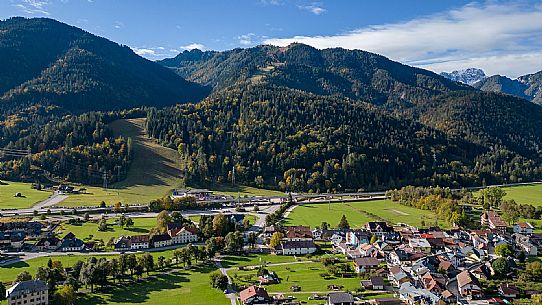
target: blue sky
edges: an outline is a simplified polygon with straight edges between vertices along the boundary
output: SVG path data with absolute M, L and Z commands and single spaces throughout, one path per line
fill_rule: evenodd
M 542 70 L 542 4 L 538 1 L 489 1 L 477 2 L 469 1 L 419 0 L 415 1 L 361 0 L 357 1 L 247 0 L 216 1 L 130 0 L 0 0 L 0 19 L 15 16 L 37 17 L 42 16 L 56 19 L 82 28 L 93 33 L 132 47 L 137 53 L 150 59 L 171 57 L 183 50 L 193 48 L 220 50 L 252 46 L 264 43 L 283 45 L 296 41 L 322 48 L 338 46 L 353 49 L 363 49 L 382 54 L 395 60 L 440 72 L 469 67 L 481 67 L 489 74 L 503 74 L 513 77 Z

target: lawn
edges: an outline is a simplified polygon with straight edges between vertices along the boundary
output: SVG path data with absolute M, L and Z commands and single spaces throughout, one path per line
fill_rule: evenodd
M 222 258 L 221 262 L 224 268 L 230 268 L 242 266 L 255 266 L 263 264 L 268 264 L 285 263 L 294 262 L 302 260 L 310 260 L 305 256 L 296 257 L 292 256 L 288 256 L 269 254 L 248 254 L 241 256 L 226 256 Z
M 389 200 L 373 200 L 369 201 L 352 202 L 344 203 L 318 204 L 304 204 L 297 207 L 293 210 L 285 220 L 284 225 L 304 225 L 312 227 L 320 226 L 323 221 L 327 222 L 333 227 L 337 226 L 343 214 L 345 215 L 351 227 L 359 227 L 370 221 L 383 220 L 392 223 L 405 223 L 416 226 L 420 226 L 422 219 L 428 224 L 433 224 L 436 218 L 434 213 L 410 207 L 404 206 Z M 439 225 L 446 227 L 445 223 L 440 220 Z
M 241 197 L 248 196 L 285 196 L 284 192 L 272 190 L 258 188 L 247 186 L 240 186 L 242 185 L 235 186 L 225 184 L 221 185 L 212 185 L 207 188 L 217 194 L 221 194 L 223 195 L 236 197 L 241 196 Z
M 44 200 L 48 198 L 52 193 L 47 191 L 39 191 L 31 188 L 31 183 L 11 182 L 2 180 L 0 183 L 0 209 L 11 209 L 28 208 L 32 206 L 36 203 Z M 21 193 L 22 197 L 17 197 L 13 196 L 17 193 Z
M 542 184 L 533 184 L 529 185 L 525 185 L 509 187 L 503 187 L 507 194 L 505 199 L 514 199 L 517 203 L 524 204 L 530 204 L 534 206 L 542 206 Z
M 78 237 L 82 239 L 96 239 L 94 240 L 102 239 L 106 244 L 110 238 L 116 238 L 122 235 L 127 236 L 146 234 L 148 234 L 152 228 L 156 227 L 156 218 L 145 218 L 135 217 L 131 219 L 134 221 L 134 226 L 128 228 L 126 227 L 122 228 L 114 223 L 117 219 L 110 219 L 106 221 L 109 225 L 107 231 L 98 231 L 98 222 L 84 222 L 81 224 L 72 225 L 74 224 L 63 223 L 56 231 L 61 237 L 70 232 L 74 233 Z M 92 238 L 88 238 L 91 236 L 92 234 Z
M 171 305 L 183 304 L 200 305 L 206 305 L 210 304 L 219 305 L 226 305 L 231 303 L 220 290 L 210 288 L 208 274 L 216 269 L 211 266 L 200 266 L 188 271 L 181 271 L 151 279 L 147 279 L 140 283 L 125 286 L 122 288 L 116 288 L 106 293 L 96 294 L 88 294 L 80 298 L 75 304 L 80 305 L 105 304 L 148 304 Z
M 6 266 L 0 266 L 0 282 L 11 283 L 20 272 L 27 271 L 34 276 L 39 266 L 46 266 L 49 259 L 61 261 L 63 266 L 67 267 L 71 266 L 80 260 L 84 261 L 93 256 L 97 258 L 103 257 L 110 258 L 117 256 L 118 255 L 88 255 L 76 254 L 72 255 L 48 256 L 31 259 L 23 262 L 19 262 Z M 173 258 L 173 250 L 164 250 L 166 251 L 148 252 L 156 258 L 163 255 L 166 258 Z
M 273 266 L 266 267 L 268 270 L 276 273 L 281 280 L 280 283 L 266 286 L 268 292 L 283 292 L 287 293 L 291 291 L 290 287 L 294 285 L 300 286 L 303 292 L 328 292 L 328 285 L 339 285 L 344 286 L 343 290 L 354 290 L 360 287 L 360 279 L 356 277 L 348 278 L 335 278 L 325 279 L 319 275 L 327 269 L 320 263 L 309 262 L 311 263 L 304 263 L 287 265 Z M 227 272 L 235 282 L 246 285 L 257 281 L 257 270 L 231 270 Z M 252 276 L 250 279 L 245 276 Z

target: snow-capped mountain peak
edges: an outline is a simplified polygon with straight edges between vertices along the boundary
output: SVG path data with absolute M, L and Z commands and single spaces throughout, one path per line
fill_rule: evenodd
M 442 76 L 448 78 L 455 81 L 471 85 L 486 78 L 487 77 L 485 73 L 482 69 L 474 68 L 468 68 L 466 69 L 453 71 L 451 72 L 443 72 L 439 74 Z

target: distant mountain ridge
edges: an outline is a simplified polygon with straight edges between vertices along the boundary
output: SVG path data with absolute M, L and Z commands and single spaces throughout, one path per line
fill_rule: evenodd
M 440 93 L 462 90 L 473 90 L 468 86 L 459 84 L 429 71 L 408 66 L 388 59 L 383 56 L 360 50 L 350 50 L 335 48 L 319 50 L 305 44 L 293 44 L 286 47 L 263 45 L 245 49 L 237 49 L 221 52 L 211 51 L 203 52 L 199 50 L 185 51 L 173 58 L 161 60 L 159 63 L 172 69 L 186 79 L 205 85 L 211 85 L 215 92 L 232 85 L 265 83 L 297 89 L 320 95 L 339 95 L 370 102 L 374 104 L 399 103 L 409 104 Z
M 157 64 L 137 55 L 129 48 L 52 19 L 42 18 L 29 19 L 18 17 L 0 21 L 0 105 L 18 105 L 22 103 L 52 103 L 76 111 L 122 109 L 145 105 L 160 106 L 199 100 L 208 93 L 206 88 L 188 81 Z
M 460 82 L 465 84 L 472 85 L 479 81 L 483 80 L 487 77 L 485 73 L 482 69 L 474 68 L 469 68 L 461 70 L 457 70 L 450 72 L 441 72 L 440 75 L 447 78 L 457 82 Z
M 495 75 L 487 78 L 473 85 L 474 87 L 483 91 L 487 91 L 503 93 L 512 95 L 523 98 L 538 104 L 542 104 L 542 71 L 535 73 L 521 76 L 516 79 L 511 79 L 505 76 Z

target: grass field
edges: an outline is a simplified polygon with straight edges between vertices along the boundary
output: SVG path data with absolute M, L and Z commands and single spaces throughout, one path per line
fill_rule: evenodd
M 134 226 L 127 228 L 126 227 L 122 228 L 114 223 L 115 219 L 109 219 L 107 222 L 109 226 L 107 231 L 98 231 L 98 222 L 85 222 L 81 224 L 74 225 L 72 224 L 64 223 L 58 228 L 56 232 L 63 236 L 69 232 L 74 233 L 79 238 L 84 239 L 102 239 L 106 244 L 110 238 L 116 238 L 122 235 L 127 236 L 146 234 L 148 234 L 152 228 L 156 227 L 156 218 L 135 218 L 131 218 L 134 222 Z
M 182 271 L 166 275 L 153 279 L 147 279 L 140 283 L 129 285 L 111 290 L 107 293 L 95 294 L 88 294 L 78 300 L 75 304 L 80 305 L 109 304 L 140 304 L 175 305 L 180 304 L 203 305 L 213 304 L 216 305 L 226 305 L 231 303 L 220 290 L 210 288 L 208 274 L 216 269 L 211 266 L 200 266 L 188 271 Z
M 0 266 L 0 282 L 11 283 L 20 272 L 27 271 L 34 276 L 39 266 L 46 266 L 49 259 L 60 261 L 64 267 L 70 267 L 79 260 L 84 261 L 93 256 L 97 258 L 103 257 L 112 258 L 118 255 L 89 255 L 76 254 L 72 255 L 49 256 L 36 258 L 21 262 L 19 262 L 6 266 Z M 166 250 L 164 251 L 148 252 L 156 258 L 163 255 L 166 258 L 173 258 L 173 250 Z
M 348 278 L 335 278 L 325 279 L 319 275 L 325 271 L 325 267 L 320 263 L 309 262 L 311 263 L 304 263 L 266 267 L 270 271 L 274 271 L 281 279 L 280 283 L 266 286 L 268 292 L 289 292 L 292 285 L 297 285 L 301 287 L 301 291 L 312 292 L 324 292 L 328 291 L 327 285 L 343 285 L 345 290 L 353 290 L 360 287 L 360 279 L 356 277 Z M 257 270 L 232 270 L 227 273 L 236 281 L 241 284 L 250 284 L 257 280 Z M 243 277 L 248 275 L 252 276 L 249 280 Z
M 530 204 L 534 206 L 542 206 L 542 184 L 534 184 L 530 185 L 525 185 L 509 187 L 503 187 L 507 194 L 505 199 L 514 199 L 517 203 L 524 204 Z
M 401 205 L 388 200 L 372 200 L 370 201 L 351 202 L 345 203 L 317 204 L 304 204 L 297 207 L 293 210 L 285 220 L 284 225 L 304 225 L 312 227 L 320 226 L 323 221 L 327 222 L 333 227 L 337 226 L 343 214 L 345 215 L 351 227 L 359 227 L 370 221 L 384 220 L 391 223 L 405 223 L 416 226 L 420 226 L 422 219 L 428 224 L 433 224 L 436 218 L 435 213 Z M 439 220 L 439 225 L 443 227 L 448 226 L 443 222 Z
M 36 203 L 44 200 L 49 197 L 53 193 L 46 191 L 39 191 L 31 188 L 31 184 L 29 183 L 14 182 L 2 181 L 0 184 L 0 209 L 9 209 L 28 208 L 32 206 Z M 23 197 L 13 197 L 17 193 L 21 193 Z
M 213 185 L 209 187 L 205 187 L 217 194 L 220 194 L 228 196 L 236 197 L 241 196 L 241 197 L 248 196 L 283 196 L 286 194 L 283 192 L 273 190 L 263 189 L 247 186 L 218 185 Z

